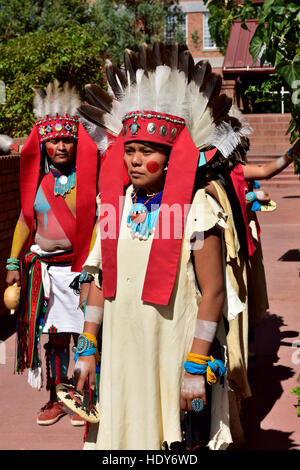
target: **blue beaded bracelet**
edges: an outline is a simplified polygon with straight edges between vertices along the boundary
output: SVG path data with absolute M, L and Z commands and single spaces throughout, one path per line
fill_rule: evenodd
M 247 193 L 246 196 L 246 200 L 250 202 L 252 202 L 256 200 L 257 198 L 256 194 L 252 191 L 251 191 Z
M 90 348 L 79 354 L 78 353 L 76 350 L 74 357 L 74 361 L 77 362 L 78 356 L 87 356 L 96 355 L 97 351 L 97 349 L 95 348 Z

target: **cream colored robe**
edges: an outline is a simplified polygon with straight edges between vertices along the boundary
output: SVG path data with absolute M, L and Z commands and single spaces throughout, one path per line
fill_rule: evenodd
M 201 297 L 196 281 L 191 259 L 191 249 L 190 238 L 194 232 L 202 233 L 217 225 L 224 232 L 224 274 L 226 278 L 227 296 L 224 305 L 224 315 L 234 324 L 245 309 L 245 303 L 237 296 L 239 289 L 230 266 L 226 270 L 226 260 L 237 259 L 238 243 L 229 217 L 223 209 L 204 189 L 198 190 L 194 197 L 187 221 L 175 286 L 168 307 L 141 302 L 141 295 L 153 236 L 146 240 L 132 239 L 125 220 L 132 204 L 130 187 L 127 191 L 120 230 L 118 246 L 118 270 L 117 293 L 114 300 L 105 300 L 104 309 L 102 354 L 99 407 L 101 417 L 99 425 L 92 425 L 84 449 L 129 450 L 150 450 L 161 449 L 164 442 L 170 443 L 182 440 L 180 421 L 180 387 L 184 371 L 183 364 L 192 344 L 194 336 L 196 318 Z M 210 449 L 226 449 L 233 441 L 231 430 L 229 406 L 230 392 L 228 379 L 223 386 L 218 383 L 213 386 L 211 433 L 209 445 Z M 91 273 L 97 274 L 102 265 L 99 235 L 84 268 Z M 221 321 L 217 333 L 226 360 L 228 347 L 223 321 Z M 233 357 L 236 367 L 246 367 L 243 351 Z M 233 332 L 229 331 L 238 348 L 240 347 L 235 337 L 237 332 L 235 327 Z M 235 428 L 239 428 L 239 418 L 235 416 Z M 236 410 L 234 401 L 234 415 Z M 242 439 L 240 434 L 237 439 Z

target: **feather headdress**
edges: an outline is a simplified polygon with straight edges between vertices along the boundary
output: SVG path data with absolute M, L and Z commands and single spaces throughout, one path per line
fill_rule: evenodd
M 52 82 L 51 81 L 44 90 L 33 88 L 34 93 L 33 108 L 33 114 L 37 119 L 41 119 L 47 116 L 64 115 L 74 116 L 78 114 L 77 108 L 81 105 L 81 100 L 74 86 L 70 86 L 69 82 L 65 82 L 62 87 L 57 79 Z
M 96 85 L 85 85 L 89 104 L 84 104 L 79 107 L 80 118 L 97 143 L 98 147 L 105 149 L 105 140 L 107 133 L 113 136 L 118 136 L 123 127 L 122 119 L 130 112 L 151 110 L 157 112 L 180 117 L 184 120 L 195 145 L 200 150 L 209 146 L 217 147 L 224 159 L 229 158 L 238 146 L 243 145 L 243 138 L 249 131 L 249 127 L 235 117 L 231 117 L 229 113 L 232 108 L 232 100 L 224 94 L 220 94 L 222 81 L 220 76 L 212 72 L 210 64 L 206 61 L 200 61 L 195 64 L 192 56 L 185 46 L 174 45 L 166 46 L 160 42 L 155 42 L 152 48 L 144 44 L 137 52 L 126 49 L 124 55 L 124 69 L 119 68 L 110 62 L 106 62 L 106 74 L 111 93 L 107 92 Z
M 74 86 L 70 86 L 69 82 L 66 82 L 61 86 L 57 79 L 52 82 L 50 82 L 44 90 L 40 89 L 34 88 L 33 113 L 37 119 L 36 124 L 39 129 L 39 137 L 41 144 L 55 137 L 70 137 L 76 139 L 78 138 L 78 108 L 81 104 L 81 99 Z

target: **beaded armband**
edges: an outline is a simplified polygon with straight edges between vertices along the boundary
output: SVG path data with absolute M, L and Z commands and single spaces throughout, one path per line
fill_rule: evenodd
M 84 270 L 80 273 L 79 278 L 79 282 L 80 284 L 85 283 L 89 283 L 93 281 L 94 280 L 94 276 L 93 275 L 88 273 Z

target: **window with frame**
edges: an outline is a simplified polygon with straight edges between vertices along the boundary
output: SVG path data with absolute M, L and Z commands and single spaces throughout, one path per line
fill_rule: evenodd
M 166 17 L 165 32 L 165 43 L 170 44 L 176 42 L 186 42 L 186 14 L 182 14 L 180 18 L 176 14 L 171 14 Z
M 208 22 L 209 16 L 209 12 L 204 12 L 203 15 L 203 49 L 216 49 L 216 45 L 212 39 L 211 39 Z

